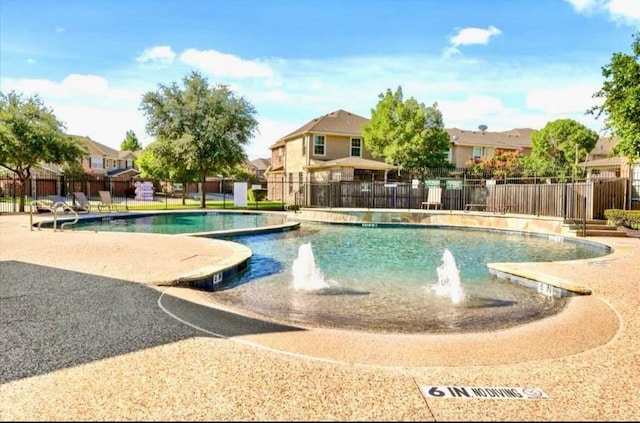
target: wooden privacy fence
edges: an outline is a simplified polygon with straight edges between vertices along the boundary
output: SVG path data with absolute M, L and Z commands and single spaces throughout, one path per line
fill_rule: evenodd
M 442 191 L 442 210 L 477 210 L 495 212 L 525 214 L 542 216 L 563 217 L 569 219 L 604 219 L 604 210 L 614 208 L 625 209 L 628 192 L 628 179 L 620 178 L 564 183 L 505 183 L 487 184 L 486 180 L 446 181 L 440 184 Z M 353 181 L 339 181 L 326 183 L 303 183 L 296 195 L 296 205 L 304 207 L 378 208 L 420 209 L 427 196 L 429 187 L 424 184 L 397 182 L 392 183 Z

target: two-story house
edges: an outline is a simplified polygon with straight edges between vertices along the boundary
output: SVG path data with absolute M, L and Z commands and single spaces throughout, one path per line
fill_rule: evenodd
M 139 174 L 135 162 L 139 152 L 125 151 L 119 151 L 93 140 L 89 137 L 73 136 L 81 140 L 85 146 L 88 154 L 82 158 L 82 167 L 86 173 L 96 176 L 108 176 L 114 178 L 130 178 Z
M 393 180 L 397 178 L 397 167 L 383 162 L 381 158 L 374 159 L 363 143 L 362 134 L 362 126 L 371 120 L 341 109 L 312 120 L 279 140 L 271 146 L 271 165 L 266 172 L 270 199 L 281 199 L 287 204 L 296 204 L 296 196 L 305 182 L 316 183 L 345 180 L 380 181 Z M 452 128 L 446 130 L 450 135 L 449 161 L 461 169 L 466 166 L 468 161 L 475 158 L 492 157 L 495 149 L 512 150 L 522 149 L 526 155 L 531 152 L 531 136 L 534 129 L 522 128 L 501 132 L 471 131 Z
M 506 151 L 513 151 L 522 150 L 523 154 L 527 155 L 531 153 L 532 137 L 534 130 L 529 128 L 518 128 L 506 131 L 496 132 L 481 130 L 473 131 L 454 128 L 447 128 L 450 140 L 449 160 L 455 167 L 460 168 L 467 167 L 470 160 L 477 160 L 493 157 L 496 149 L 500 149 Z
M 267 171 L 268 199 L 280 199 L 289 204 L 295 204 L 295 197 L 305 182 L 316 183 L 345 180 L 382 180 L 388 172 L 394 171 L 395 167 L 378 160 L 373 159 L 370 152 L 363 146 L 361 126 L 370 121 L 366 118 L 340 109 L 311 120 L 299 128 L 279 139 L 276 143 L 269 147 L 271 151 L 271 165 Z

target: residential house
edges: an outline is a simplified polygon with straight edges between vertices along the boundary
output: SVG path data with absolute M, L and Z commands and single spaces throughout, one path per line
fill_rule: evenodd
M 365 146 L 362 139 L 362 126 L 371 120 L 364 117 L 340 109 L 314 119 L 276 141 L 270 148 L 272 153 L 270 166 L 267 171 L 269 199 L 282 201 L 288 204 L 296 204 L 296 195 L 300 195 L 304 182 L 317 183 L 345 180 L 380 181 L 396 180 L 397 176 L 397 167 L 386 163 L 380 158 L 374 159 L 371 153 Z M 468 161 L 475 158 L 492 157 L 496 148 L 507 150 L 514 150 L 522 149 L 526 155 L 531 152 L 531 136 L 534 129 L 520 128 L 502 132 L 470 131 L 453 128 L 447 130 L 450 136 L 449 160 L 458 168 L 466 167 Z
M 246 165 L 247 170 L 253 174 L 257 179 L 261 180 L 265 180 L 265 171 L 269 168 L 271 161 L 269 158 L 259 158 L 250 161 Z
M 313 119 L 292 132 L 279 139 L 276 143 L 269 147 L 271 151 L 271 165 L 267 170 L 268 198 L 272 200 L 280 200 L 288 204 L 295 204 L 296 195 L 301 194 L 301 188 L 305 182 L 316 183 L 345 180 L 381 180 L 396 167 L 372 158 L 371 152 L 364 148 L 362 140 L 362 125 L 370 121 L 366 118 L 341 109 Z
M 469 160 L 479 160 L 493 157 L 496 149 L 508 151 L 513 151 L 522 150 L 523 154 L 527 155 L 531 153 L 532 142 L 531 141 L 534 130 L 530 128 L 518 128 L 506 131 L 492 132 L 484 130 L 471 131 L 454 128 L 446 128 L 451 141 L 449 153 L 449 160 L 456 168 L 463 168 L 468 167 Z
M 640 210 L 640 160 L 632 162 L 625 157 L 614 155 L 613 150 L 618 141 L 618 137 L 601 137 L 597 142 L 593 150 L 589 154 L 586 161 L 581 164 L 587 171 L 587 178 L 592 179 L 617 178 L 626 178 L 629 180 L 630 196 L 630 201 L 629 208 L 633 210 Z
M 83 141 L 88 153 L 82 160 L 82 167 L 86 173 L 96 176 L 108 176 L 114 178 L 130 178 L 139 174 L 135 162 L 140 152 L 124 151 L 119 151 L 86 137 L 74 136 L 74 137 Z

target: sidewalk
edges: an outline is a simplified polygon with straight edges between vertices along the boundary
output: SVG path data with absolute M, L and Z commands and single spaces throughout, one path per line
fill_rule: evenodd
M 30 231 L 26 215 L 1 215 L 0 228 L 0 368 L 6 376 L 0 388 L 0 421 L 52 420 L 301 420 L 440 421 L 444 420 L 637 421 L 640 412 L 640 238 L 593 238 L 614 247 L 615 253 L 602 259 L 548 264 L 527 264 L 527 270 L 566 279 L 593 289 L 593 295 L 574 297 L 565 311 L 551 318 L 505 331 L 459 335 L 389 335 L 289 327 L 261 321 L 213 306 L 200 291 L 162 285 L 196 268 L 227 259 L 235 251 L 231 242 L 184 236 L 142 234 Z M 443 398 L 426 396 L 420 387 L 446 387 L 539 388 L 549 399 Z

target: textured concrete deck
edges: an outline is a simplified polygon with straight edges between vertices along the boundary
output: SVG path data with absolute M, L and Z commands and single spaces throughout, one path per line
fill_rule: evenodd
M 194 269 L 229 260 L 238 250 L 233 243 L 196 237 L 136 234 L 29 231 L 28 216 L 0 216 L 0 371 L 5 375 L 0 386 L 0 420 L 405 420 L 436 421 L 449 420 L 636 421 L 640 414 L 640 238 L 596 238 L 616 250 L 607 257 L 579 262 L 522 264 L 528 275 L 538 273 L 592 289 L 592 295 L 573 297 L 565 311 L 551 318 L 503 331 L 460 335 L 389 335 L 289 327 L 254 319 L 209 303 L 201 291 L 165 285 Z M 525 387 L 542 389 L 549 399 L 494 399 L 426 398 L 420 386 Z

